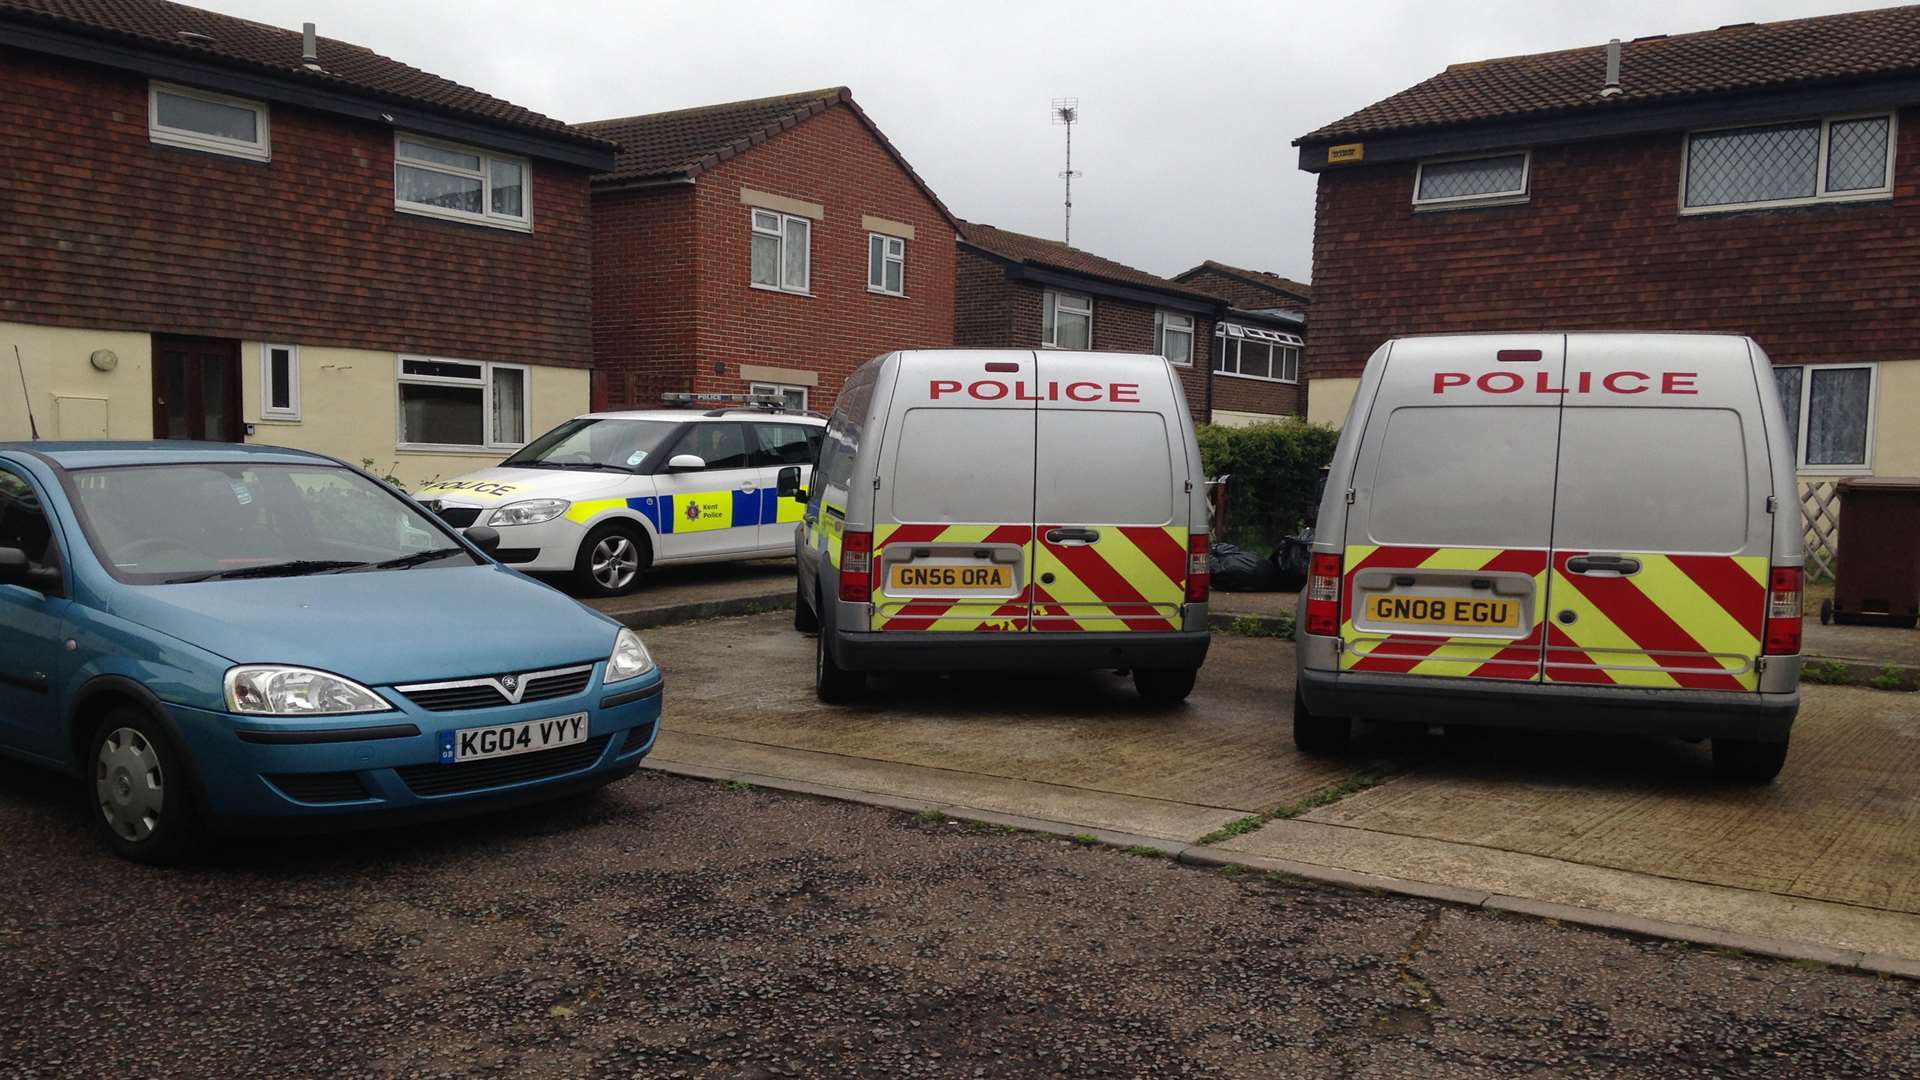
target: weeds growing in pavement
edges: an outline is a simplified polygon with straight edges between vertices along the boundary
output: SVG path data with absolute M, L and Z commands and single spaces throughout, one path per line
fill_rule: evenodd
M 1158 859 L 1166 857 L 1166 853 L 1157 848 L 1141 845 L 1135 845 L 1122 848 L 1122 853 L 1133 857 Z
M 727 781 L 722 784 L 723 790 L 730 792 L 750 792 L 754 790 L 753 785 L 745 782 L 737 781 Z
M 1803 681 L 1821 684 L 1836 684 L 1843 685 L 1852 681 L 1851 673 L 1847 667 L 1839 662 L 1830 660 L 1812 663 L 1804 667 L 1802 673 Z
M 919 822 L 934 824 L 942 823 L 947 819 L 947 815 L 940 809 L 930 807 L 917 812 L 914 816 Z
M 1090 847 L 1099 846 L 1101 842 L 1098 837 L 1085 833 L 1079 833 L 1074 835 L 1070 838 L 1072 843 L 1084 847 Z
M 1870 685 L 1876 689 L 1898 691 L 1910 689 L 1910 681 L 1906 673 L 1900 667 L 1889 665 L 1870 680 Z
M 1314 792 L 1292 803 L 1280 805 L 1263 812 L 1235 820 L 1199 838 L 1195 844 L 1202 846 L 1210 846 L 1257 830 L 1269 821 L 1291 819 L 1377 785 L 1382 780 L 1381 776 L 1369 773 L 1357 775 L 1332 786 Z
M 1243 615 L 1235 617 L 1224 629 L 1226 633 L 1244 637 L 1291 638 L 1295 635 L 1292 616 L 1285 614 L 1271 616 Z

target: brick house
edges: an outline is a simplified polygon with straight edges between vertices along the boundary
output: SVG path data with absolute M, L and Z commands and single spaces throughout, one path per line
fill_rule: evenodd
M 777 392 L 814 411 L 830 410 L 839 386 L 856 365 L 893 348 L 951 344 L 953 336 L 954 218 L 844 88 L 582 124 L 581 129 L 619 143 L 617 163 L 591 182 L 594 223 L 593 344 L 596 406 L 657 406 L 663 392 Z
M 1795 435 L 1801 474 L 1920 474 L 1920 428 L 1907 420 L 1920 405 L 1920 15 L 1908 7 L 1755 25 L 1463 64 L 1297 139 L 1301 168 L 1318 174 L 1308 415 L 1339 422 L 1371 350 L 1391 335 L 1438 331 L 1669 329 L 1750 333 L 1771 354 Z
M 1245 412 L 1215 408 L 1215 423 L 1242 424 L 1272 419 L 1274 414 L 1304 415 L 1307 396 L 1302 361 L 1306 332 L 1306 311 L 1311 302 L 1311 286 L 1266 272 L 1249 270 L 1210 260 L 1174 276 L 1171 280 L 1205 290 L 1226 300 L 1229 307 L 1216 325 L 1213 369 L 1219 377 L 1262 382 L 1261 411 Z
M 0 351 L 11 370 L 17 346 L 38 427 L 45 438 L 201 438 L 281 444 L 373 461 L 409 481 L 470 470 L 587 406 L 590 351 L 588 177 L 612 166 L 612 145 L 533 112 L 336 39 L 316 37 L 308 60 L 303 34 L 159 0 L 0 0 L 0 244 Z M 26 438 L 29 426 L 20 393 L 0 392 L 0 438 Z
M 1215 329 L 1230 305 L 1212 292 L 1157 276 L 1058 242 L 970 222 L 962 224 L 957 249 L 955 344 L 972 347 L 1084 349 L 1161 354 L 1178 368 L 1190 408 L 1197 421 L 1247 422 L 1244 417 L 1282 414 L 1284 389 L 1263 380 L 1209 378 L 1209 364 L 1217 352 Z

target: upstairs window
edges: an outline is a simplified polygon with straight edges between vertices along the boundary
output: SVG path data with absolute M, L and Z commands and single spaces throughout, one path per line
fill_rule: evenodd
M 1155 319 L 1155 347 L 1157 352 L 1174 364 L 1187 366 L 1192 364 L 1194 336 L 1194 316 L 1156 310 Z
M 1091 297 L 1069 292 L 1046 290 L 1043 297 L 1043 345 L 1052 348 L 1084 350 L 1091 348 L 1091 326 L 1093 315 L 1093 302 Z
M 1529 191 L 1530 152 L 1522 151 L 1492 155 L 1424 161 L 1417 166 L 1413 203 L 1416 208 L 1438 209 L 1525 201 Z
M 395 204 L 399 211 L 531 232 L 529 166 L 526 160 L 400 133 L 395 141 Z
M 869 291 L 898 296 L 904 295 L 904 267 L 905 239 L 874 233 L 869 234 Z
M 810 253 L 811 221 L 804 217 L 755 208 L 752 213 L 751 282 L 754 287 L 806 294 L 810 291 Z
M 1685 152 L 1683 211 L 1694 213 L 1890 197 L 1895 137 L 1893 115 L 1879 114 L 1695 132 L 1688 135 Z
M 270 161 L 269 113 L 267 104 L 158 82 L 150 84 L 149 135 L 154 143 L 262 161 Z

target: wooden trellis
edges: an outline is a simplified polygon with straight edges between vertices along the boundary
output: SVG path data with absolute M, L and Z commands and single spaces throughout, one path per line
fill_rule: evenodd
M 1801 484 L 1801 505 L 1806 556 L 1806 574 L 1810 581 L 1829 581 L 1833 579 L 1838 552 L 1840 503 L 1837 483 L 1832 481 L 1808 481 Z

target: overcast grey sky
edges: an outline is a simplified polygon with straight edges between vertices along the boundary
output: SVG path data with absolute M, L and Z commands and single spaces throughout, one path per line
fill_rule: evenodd
M 1048 125 L 1051 98 L 1077 95 L 1085 118 L 1075 132 L 1074 245 L 1156 273 L 1171 274 L 1209 258 L 1305 280 L 1311 269 L 1313 177 L 1297 171 L 1291 139 L 1458 62 L 1872 6 L 1859 0 L 1497 0 L 1481 3 L 1171 3 L 870 0 L 825 3 L 527 0 L 189 0 L 202 6 L 291 28 L 315 20 L 322 35 L 348 40 L 563 120 L 580 122 L 844 84 L 954 213 L 963 218 L 1058 239 L 1061 228 L 1062 129 Z

